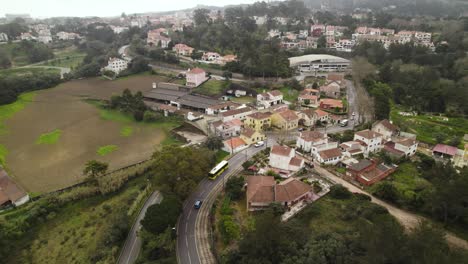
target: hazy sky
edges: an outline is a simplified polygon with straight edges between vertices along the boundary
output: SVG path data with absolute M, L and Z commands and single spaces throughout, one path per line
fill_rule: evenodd
M 27 13 L 34 17 L 72 16 L 113 16 L 120 15 L 123 11 L 127 14 L 147 12 L 152 12 L 176 10 L 190 8 L 194 7 L 199 4 L 218 6 L 222 6 L 232 4 L 249 3 L 253 3 L 259 0 L 0 0 L 0 16 L 2 17 L 7 13 Z

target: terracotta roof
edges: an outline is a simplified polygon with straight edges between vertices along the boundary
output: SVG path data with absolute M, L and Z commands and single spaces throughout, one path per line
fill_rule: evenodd
M 292 149 L 290 147 L 286 146 L 274 145 L 271 150 L 271 154 L 272 153 L 276 155 L 286 156 L 290 156 Z
M 308 89 L 304 89 L 303 92 L 302 90 L 300 94 L 303 95 L 319 94 L 319 90 L 315 89 L 307 88 Z
M 336 81 L 340 81 L 344 79 L 344 75 L 342 74 L 328 74 L 327 79 L 330 80 Z
M 274 201 L 274 191 L 275 181 L 274 177 L 268 176 L 247 176 L 247 202 L 253 202 L 268 203 Z
M 397 142 L 396 143 L 409 147 L 414 145 L 418 142 L 415 140 L 410 138 L 406 138 L 401 140 L 400 140 Z
M 303 195 L 312 191 L 312 187 L 310 185 L 293 178 L 290 178 L 276 185 L 275 201 L 280 202 L 287 202 L 296 200 Z
M 303 161 L 304 160 L 298 157 L 295 157 L 291 158 L 291 159 L 289 163 L 289 165 L 296 166 L 301 166 L 301 165 Z
M 309 142 L 314 141 L 314 142 L 322 139 L 326 138 L 325 134 L 322 133 L 318 131 L 304 131 L 300 133 L 300 138 L 304 140 Z
M 384 126 L 384 127 L 393 132 L 398 130 L 398 127 L 392 124 L 389 120 L 385 119 L 380 121 L 375 125 L 380 124 Z
M 443 144 L 438 144 L 433 148 L 433 152 L 436 152 L 449 155 L 451 156 L 455 156 L 458 150 L 457 147 L 450 146 Z
M 275 96 L 279 96 L 283 95 L 281 91 L 277 90 L 273 90 L 269 92 L 271 95 Z
M 338 148 L 331 148 L 333 149 L 324 150 L 319 152 L 319 155 L 323 158 L 321 159 L 326 160 L 328 159 L 342 156 L 342 153 L 340 149 Z
M 246 143 L 241 138 L 237 137 L 234 137 L 232 138 L 225 141 L 224 140 L 224 144 L 230 148 L 235 149 L 241 146 L 246 145 Z
M 214 127 L 218 127 L 222 125 L 223 125 L 223 121 L 219 120 L 217 121 L 216 121 L 210 124 Z
M 197 74 L 205 73 L 205 71 L 203 69 L 199 68 L 194 68 L 190 70 L 186 73 Z
M 315 109 L 315 113 L 320 117 L 327 116 L 330 114 L 322 110 L 318 109 L 316 110 Z
M 245 137 L 251 138 L 254 134 L 256 132 L 255 130 L 248 127 L 247 128 L 246 127 L 242 133 L 242 135 L 247 136 Z
M 245 108 L 241 108 L 230 110 L 227 111 L 222 113 L 222 116 L 225 117 L 234 115 L 243 113 L 248 112 L 252 110 L 250 107 L 243 107 Z
M 305 95 L 301 95 L 298 97 L 304 100 L 313 100 L 317 101 L 318 97 L 319 96 L 306 94 Z
M 279 115 L 284 119 L 287 121 L 290 121 L 299 119 L 299 118 L 294 111 L 290 110 L 286 110 L 279 113 Z
M 225 123 L 228 125 L 235 126 L 242 126 L 243 124 L 241 120 L 239 119 L 233 119 Z
M 368 139 L 372 139 L 383 136 L 383 135 L 377 132 L 372 131 L 368 129 L 365 130 L 359 131 L 355 133 L 355 134 L 365 138 Z
M 336 107 L 341 108 L 343 108 L 343 104 L 341 100 L 331 99 L 327 98 L 325 99 L 321 99 L 320 103 L 323 104 L 329 105 L 330 106 L 334 108 Z
M 299 111 L 301 112 L 299 113 L 302 113 L 309 117 L 310 118 L 312 118 L 315 113 L 316 112 L 312 109 L 304 109 Z
M 3 200 L 7 196 L 10 201 L 15 202 L 21 198 L 27 195 L 27 193 L 25 192 L 9 178 L 5 170 L 1 169 L 0 170 L 0 193 L 2 193 Z
M 249 114 L 248 117 L 252 117 L 251 118 L 259 120 L 264 119 L 270 118 L 272 114 L 269 112 L 254 112 L 256 113 Z

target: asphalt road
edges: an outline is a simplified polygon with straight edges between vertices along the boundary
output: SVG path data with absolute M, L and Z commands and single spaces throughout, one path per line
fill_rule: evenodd
M 154 191 L 151 195 L 146 201 L 139 214 L 134 224 L 131 229 L 123 248 L 122 249 L 117 263 L 122 264 L 131 264 L 135 262 L 138 257 L 142 242 L 140 237 L 138 237 L 138 232 L 141 228 L 140 222 L 144 217 L 147 210 L 151 205 L 159 203 L 162 201 L 162 195 L 158 191 Z
M 214 263 L 214 258 L 210 248 L 210 241 L 208 223 L 208 215 L 211 208 L 211 204 L 228 177 L 238 170 L 245 161 L 263 149 L 273 144 L 274 140 L 270 139 L 266 145 L 260 148 L 250 147 L 234 155 L 229 161 L 229 169 L 227 170 L 215 180 L 210 180 L 206 178 L 201 182 L 194 193 L 188 198 L 184 204 L 183 212 L 179 219 L 177 227 L 177 255 L 178 263 L 185 264 L 201 264 Z M 203 200 L 202 208 L 198 209 L 194 209 L 194 204 L 196 200 Z

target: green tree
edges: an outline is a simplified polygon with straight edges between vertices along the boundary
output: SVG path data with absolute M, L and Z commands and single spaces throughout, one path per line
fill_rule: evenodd
M 222 148 L 224 146 L 222 138 L 218 136 L 214 135 L 212 135 L 207 138 L 204 144 L 208 149 L 213 150 L 218 150 Z
M 5 69 L 11 67 L 11 62 L 9 57 L 5 50 L 1 49 L 0 50 L 0 69 Z
M 347 188 L 340 184 L 335 184 L 337 185 L 333 185 L 330 189 L 330 196 L 336 199 L 349 199 L 352 195 L 352 194 Z
M 394 203 L 398 202 L 398 198 L 399 196 L 398 191 L 394 185 L 390 182 L 386 181 L 382 181 L 382 182 L 377 183 L 376 187 L 373 192 L 373 194 L 380 198 Z
M 106 163 L 94 160 L 92 160 L 87 162 L 83 171 L 83 174 L 88 177 L 89 181 L 97 181 L 98 177 L 103 175 L 107 172 L 108 168 L 108 164 Z
M 153 205 L 148 208 L 144 218 L 142 219 L 141 223 L 144 229 L 153 234 L 157 234 L 161 233 L 168 228 L 175 227 L 178 218 L 182 210 L 182 204 L 178 198 L 173 195 L 165 195 L 161 203 Z
M 237 200 L 241 198 L 243 193 L 242 190 L 242 189 L 244 185 L 244 177 L 240 176 L 241 177 L 231 177 L 226 183 L 225 190 L 227 195 L 233 200 Z

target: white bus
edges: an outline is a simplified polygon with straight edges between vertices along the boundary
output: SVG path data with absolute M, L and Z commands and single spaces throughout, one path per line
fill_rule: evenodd
M 223 160 L 212 169 L 209 173 L 209 178 L 213 180 L 215 179 L 221 174 L 228 168 L 228 161 L 224 160 Z

